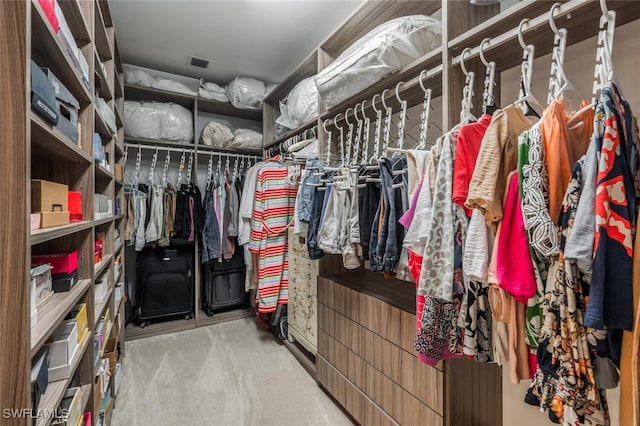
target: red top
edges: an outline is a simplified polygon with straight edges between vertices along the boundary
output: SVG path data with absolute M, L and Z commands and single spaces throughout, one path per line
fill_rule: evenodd
M 456 146 L 456 154 L 454 162 L 453 181 L 453 202 L 463 208 L 469 218 L 471 215 L 472 211 L 465 207 L 470 182 L 472 178 L 481 143 L 487 128 L 491 121 L 491 115 L 486 114 L 481 117 L 479 121 L 462 126 L 459 131 Z

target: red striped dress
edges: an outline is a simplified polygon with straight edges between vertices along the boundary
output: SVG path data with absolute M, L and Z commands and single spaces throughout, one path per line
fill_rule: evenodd
M 266 313 L 274 312 L 279 304 L 288 304 L 288 249 L 287 244 L 288 236 L 287 229 L 293 218 L 297 187 L 288 185 L 284 182 L 288 173 L 286 167 L 282 166 L 276 161 L 267 161 L 258 172 L 253 212 L 251 224 L 251 237 L 248 249 L 254 254 L 258 255 L 258 274 L 259 278 L 257 298 L 259 313 Z

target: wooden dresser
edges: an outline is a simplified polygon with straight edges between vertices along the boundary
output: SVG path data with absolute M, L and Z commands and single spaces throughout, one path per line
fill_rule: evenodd
M 360 270 L 326 275 L 318 278 L 318 333 L 317 380 L 346 410 L 361 425 L 411 425 L 432 426 L 449 425 L 472 426 L 498 426 L 502 424 L 502 390 L 500 370 L 497 366 L 481 364 L 466 360 L 444 361 L 433 367 L 419 362 L 413 348 L 416 324 L 415 313 L 415 284 L 394 280 L 386 280 L 379 274 Z

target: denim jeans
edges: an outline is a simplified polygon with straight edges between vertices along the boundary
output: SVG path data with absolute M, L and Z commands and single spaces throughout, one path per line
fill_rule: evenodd
M 394 175 L 392 171 L 406 169 L 406 157 L 401 157 L 384 159 L 380 166 L 380 174 L 382 181 L 382 193 L 380 207 L 376 215 L 379 222 L 373 226 L 378 228 L 376 233 L 372 232 L 370 242 L 370 251 L 375 246 L 375 253 L 370 253 L 371 269 L 377 271 L 392 272 L 399 259 L 404 235 L 403 229 L 399 225 L 398 220 L 404 212 L 404 208 L 407 204 L 406 200 L 406 174 L 400 174 Z M 397 184 L 401 184 L 400 188 L 393 188 Z
M 299 198 L 300 196 L 299 213 L 299 221 L 309 224 L 311 219 L 312 205 L 313 204 L 316 187 L 309 184 L 317 184 L 320 180 L 320 176 L 314 176 L 320 169 L 320 162 L 314 158 L 310 158 L 306 160 L 305 171 L 301 184 Z
M 325 253 L 318 247 L 317 242 L 318 231 L 320 226 L 325 196 L 330 190 L 329 188 L 325 191 L 321 191 L 314 187 L 313 199 L 311 207 L 311 214 L 307 234 L 307 245 L 309 256 L 313 260 L 321 258 Z
M 375 217 L 379 206 L 381 194 L 381 185 L 376 182 L 367 182 L 365 187 L 358 191 L 359 211 L 359 217 L 360 239 L 362 247 L 364 259 L 369 259 L 369 246 Z M 366 173 L 367 176 L 374 177 L 379 176 L 377 171 L 373 173 Z
M 202 263 L 204 263 L 221 257 L 220 232 L 214 206 L 214 199 L 211 191 L 206 191 L 204 200 L 205 218 L 204 227 L 202 233 Z

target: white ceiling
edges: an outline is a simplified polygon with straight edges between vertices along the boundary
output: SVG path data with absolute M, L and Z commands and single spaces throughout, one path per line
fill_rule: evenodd
M 225 1 L 209 0 L 192 1 L 188 0 L 111 0 L 110 4 L 118 45 L 123 62 L 193 77 L 203 77 L 209 81 L 225 84 L 237 75 L 253 77 L 269 83 L 281 81 L 289 75 L 302 60 L 355 11 L 364 0 L 229 0 Z M 186 64 L 189 55 L 213 60 L 208 69 L 195 68 Z

